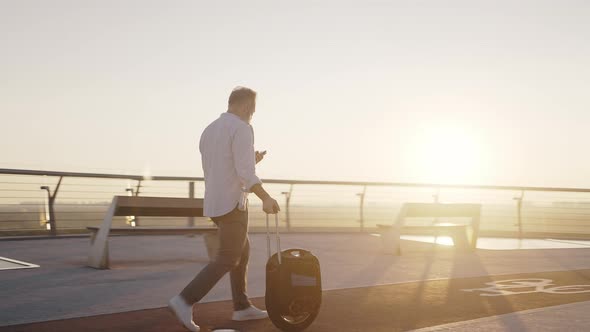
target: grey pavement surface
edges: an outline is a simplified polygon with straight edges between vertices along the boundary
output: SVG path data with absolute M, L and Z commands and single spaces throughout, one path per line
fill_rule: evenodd
M 0 326 L 162 307 L 166 305 L 169 298 L 177 294 L 208 261 L 202 237 L 166 236 L 115 236 L 110 238 L 111 270 L 97 270 L 85 266 L 89 244 L 89 238 L 79 238 L 9 241 L 0 241 L 0 256 L 40 265 L 40 268 L 0 271 Z M 369 234 L 347 233 L 295 233 L 282 235 L 282 248 L 297 247 L 309 249 L 317 255 L 322 265 L 322 278 L 324 289 L 338 289 L 408 282 L 433 279 L 471 277 L 532 272 L 590 269 L 590 251 L 584 243 L 577 247 L 551 249 L 491 250 L 480 249 L 473 253 L 457 253 L 451 248 L 413 241 L 403 241 L 403 256 L 382 255 L 380 238 Z M 251 259 L 249 267 L 249 293 L 251 297 L 264 296 L 264 268 L 267 257 L 265 234 L 255 233 L 251 235 Z M 227 300 L 231 298 L 228 279 L 226 276 L 203 301 Z M 519 247 L 526 248 L 526 242 L 520 242 Z

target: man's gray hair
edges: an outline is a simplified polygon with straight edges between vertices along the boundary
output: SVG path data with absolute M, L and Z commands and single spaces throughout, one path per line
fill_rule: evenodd
M 228 101 L 228 105 L 240 104 L 247 101 L 254 100 L 256 99 L 256 95 L 257 95 L 256 91 L 253 90 L 249 88 L 241 86 L 236 86 L 232 91 L 229 97 Z

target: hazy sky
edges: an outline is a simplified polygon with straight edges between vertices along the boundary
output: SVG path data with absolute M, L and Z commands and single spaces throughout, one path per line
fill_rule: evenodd
M 205 126 L 226 110 L 228 94 L 235 85 L 246 85 L 259 92 L 255 118 L 256 148 L 269 151 L 258 171 L 262 178 L 392 181 L 579 187 L 590 188 L 590 1 L 496 1 L 160 1 L 0 1 L 0 167 L 89 172 L 202 176 L 197 140 Z

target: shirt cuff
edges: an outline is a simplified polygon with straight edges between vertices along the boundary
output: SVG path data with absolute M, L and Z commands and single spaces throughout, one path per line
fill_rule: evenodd
M 255 175 L 250 178 L 251 179 L 246 179 L 246 185 L 245 187 L 247 192 L 250 193 L 252 192 L 251 189 L 254 185 L 258 184 L 262 184 L 262 181 Z

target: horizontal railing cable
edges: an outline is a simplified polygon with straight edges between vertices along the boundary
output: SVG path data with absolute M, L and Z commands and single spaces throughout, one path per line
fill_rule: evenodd
M 482 204 L 482 230 L 503 230 L 514 233 L 519 225 L 519 231 L 550 230 L 561 229 L 567 233 L 580 229 L 590 235 L 590 189 L 580 188 L 536 187 L 380 182 L 263 179 L 266 189 L 281 205 L 281 220 L 294 226 L 323 227 L 373 227 L 378 223 L 392 223 L 404 202 L 416 202 L 471 203 Z M 189 197 L 191 181 L 194 197 L 203 197 L 204 187 L 203 177 L 163 176 L 145 176 L 137 175 L 9 169 L 0 169 L 0 225 L 8 225 L 12 231 L 20 222 L 24 230 L 33 226 L 44 228 L 50 203 L 59 228 L 67 229 L 84 228 L 88 225 L 99 225 L 114 195 L 125 196 L 130 195 L 172 197 Z M 250 216 L 253 224 L 259 225 L 264 215 L 261 210 L 261 204 L 253 195 L 250 201 Z M 157 217 L 139 217 L 139 225 L 142 219 L 150 225 L 160 225 L 161 219 Z M 30 179 L 43 176 L 43 181 L 25 182 Z M 182 218 L 175 218 L 173 224 L 183 223 Z M 120 217 L 118 223 L 125 222 L 125 217 Z

